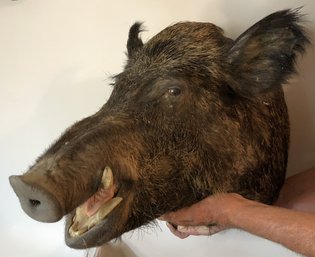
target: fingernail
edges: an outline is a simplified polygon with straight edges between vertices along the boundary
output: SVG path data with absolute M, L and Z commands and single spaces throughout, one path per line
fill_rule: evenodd
M 201 235 L 209 235 L 209 227 L 205 226 L 198 226 L 196 230 L 197 233 Z
M 179 226 L 181 225 L 177 226 L 177 230 L 180 232 L 183 232 L 184 233 L 188 231 L 188 227 L 186 226 Z

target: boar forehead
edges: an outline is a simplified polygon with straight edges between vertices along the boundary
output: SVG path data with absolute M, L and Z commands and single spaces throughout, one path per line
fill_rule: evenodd
M 210 23 L 185 22 L 183 23 L 178 23 L 165 29 L 150 40 L 128 60 L 124 71 L 115 77 L 114 89 L 111 98 L 108 102 L 112 107 L 126 103 L 131 99 L 138 102 L 141 98 L 150 98 L 146 93 L 156 89 L 156 85 L 167 84 L 178 84 L 195 86 L 198 85 L 216 85 L 224 76 L 222 64 L 224 63 L 222 59 L 226 50 L 231 44 L 232 40 L 224 36 L 222 30 L 218 27 Z
M 223 35 L 222 29 L 210 23 L 184 22 L 186 23 L 179 23 L 165 29 L 150 40 L 144 46 L 143 51 L 150 57 L 157 58 L 159 62 L 165 59 L 170 59 L 180 61 L 195 59 L 197 57 L 217 57 L 220 53 L 219 49 L 228 41 Z

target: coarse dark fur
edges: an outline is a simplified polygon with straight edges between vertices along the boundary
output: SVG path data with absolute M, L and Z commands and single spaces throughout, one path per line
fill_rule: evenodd
M 144 44 L 140 38 L 141 24 L 137 23 L 131 27 L 127 44 L 128 60 L 123 72 L 116 76 L 111 98 L 97 113 L 78 122 L 71 127 L 44 153 L 24 176 L 23 180 L 46 189 L 54 195 L 62 207 L 63 215 L 69 214 L 66 229 L 66 242 L 71 247 L 82 248 L 100 245 L 128 231 L 147 224 L 164 213 L 188 206 L 212 194 L 220 192 L 236 192 L 250 199 L 270 204 L 276 200 L 285 175 L 289 142 L 289 126 L 287 110 L 281 86 L 293 72 L 296 55 L 303 52 L 308 40 L 300 23 L 300 16 L 297 10 L 285 10 L 271 14 L 247 30 L 234 41 L 224 36 L 222 29 L 210 23 L 186 22 L 176 24 L 165 29 Z M 95 193 L 99 185 L 101 173 L 106 165 L 112 168 L 119 195 L 124 201 L 110 214 L 106 220 L 81 237 L 71 238 L 68 234 L 74 209 Z

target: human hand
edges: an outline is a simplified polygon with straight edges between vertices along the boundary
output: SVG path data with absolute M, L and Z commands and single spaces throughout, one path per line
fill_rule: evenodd
M 231 227 L 229 216 L 238 211 L 247 200 L 238 194 L 232 193 L 221 193 L 223 194 L 218 194 L 208 197 L 189 207 L 173 212 L 165 214 L 158 219 L 168 222 L 166 224 L 172 233 L 180 238 L 185 238 L 191 235 L 211 235 L 223 230 Z
M 214 224 L 213 225 L 201 226 L 184 226 L 178 225 L 180 226 L 175 226 L 168 222 L 166 222 L 166 225 L 170 230 L 173 234 L 182 239 L 183 239 L 191 235 L 212 235 L 223 230 L 224 230 L 224 228 Z

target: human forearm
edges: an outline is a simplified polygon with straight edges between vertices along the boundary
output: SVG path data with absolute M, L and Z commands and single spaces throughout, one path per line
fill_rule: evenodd
M 231 227 L 238 228 L 281 244 L 290 249 L 310 257 L 315 257 L 315 214 L 293 211 L 282 208 L 264 205 L 256 202 L 250 201 L 244 199 L 244 203 L 239 211 L 228 209 L 226 214 L 225 227 Z
M 179 210 L 179 211 L 163 215 L 162 219 L 167 221 L 174 226 L 169 225 L 172 232 L 180 238 L 184 238 L 190 235 L 210 235 L 222 230 L 230 228 L 238 228 L 278 243 L 292 250 L 303 254 L 309 257 L 315 257 L 315 215 L 311 213 L 301 212 L 291 210 L 283 208 L 265 205 L 254 201 L 248 200 L 237 194 L 229 193 L 231 194 L 220 194 L 209 197 L 190 207 Z

